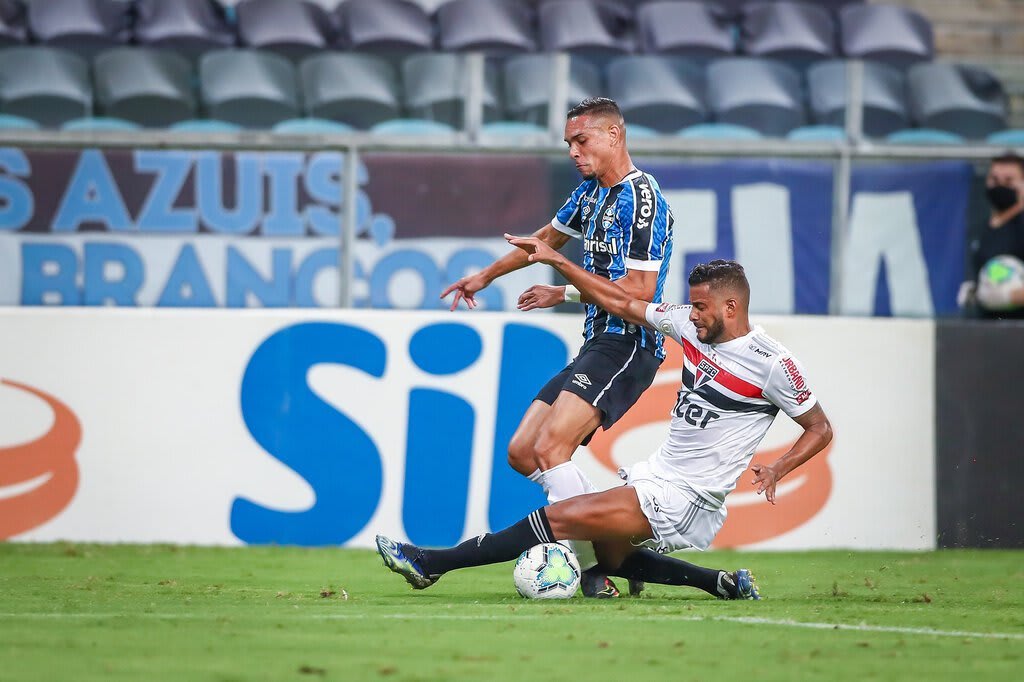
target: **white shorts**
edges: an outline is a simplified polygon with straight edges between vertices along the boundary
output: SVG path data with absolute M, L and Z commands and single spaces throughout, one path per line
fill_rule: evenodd
M 706 549 L 720 530 L 727 516 L 726 507 L 716 507 L 703 498 L 694 490 L 682 482 L 671 482 L 652 473 L 647 462 L 643 460 L 627 469 L 619 469 L 619 476 L 635 489 L 643 512 L 649 521 L 654 538 L 633 544 L 650 547 L 661 554 L 687 548 Z

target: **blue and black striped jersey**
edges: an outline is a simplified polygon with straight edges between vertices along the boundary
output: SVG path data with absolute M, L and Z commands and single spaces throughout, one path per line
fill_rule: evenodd
M 672 249 L 673 216 L 656 180 L 650 174 L 634 169 L 616 185 L 607 188 L 601 187 L 596 179 L 586 180 L 573 192 L 551 222 L 553 227 L 570 236 L 583 240 L 584 252 L 583 267 L 588 271 L 614 281 L 624 277 L 630 268 L 658 272 L 654 303 L 661 303 Z M 663 359 L 663 334 L 629 323 L 608 313 L 596 305 L 587 304 L 584 339 L 603 333 L 637 336 L 641 345 Z

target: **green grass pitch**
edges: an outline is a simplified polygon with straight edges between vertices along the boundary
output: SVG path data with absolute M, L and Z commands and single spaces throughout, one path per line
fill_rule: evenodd
M 274 547 L 218 548 L 0 543 L 0 680 L 525 680 L 840 680 L 1018 680 L 1024 665 L 1024 552 L 1005 551 L 745 553 L 711 552 L 694 557 L 702 564 L 724 568 L 750 567 L 756 574 L 765 599 L 759 602 L 721 602 L 692 589 L 651 586 L 641 599 L 529 601 L 517 597 L 511 583 L 511 564 L 453 572 L 427 591 L 414 592 L 370 551 Z

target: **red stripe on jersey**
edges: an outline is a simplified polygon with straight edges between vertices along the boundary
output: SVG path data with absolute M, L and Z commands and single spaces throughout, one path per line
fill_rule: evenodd
M 751 398 L 763 398 L 762 388 L 755 385 L 732 374 L 707 358 L 703 353 L 685 338 L 682 338 L 684 355 L 696 368 L 703 359 L 719 369 L 718 373 L 714 376 L 714 381 L 736 394 Z

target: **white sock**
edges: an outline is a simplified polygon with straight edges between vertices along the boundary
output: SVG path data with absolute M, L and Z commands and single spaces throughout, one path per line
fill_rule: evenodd
M 596 488 L 574 462 L 569 461 L 549 469 L 542 474 L 540 482 L 546 493 L 550 504 L 579 495 L 595 492 Z M 592 543 L 588 541 L 571 540 L 564 542 L 570 546 L 579 561 L 582 570 L 587 570 L 598 564 Z

